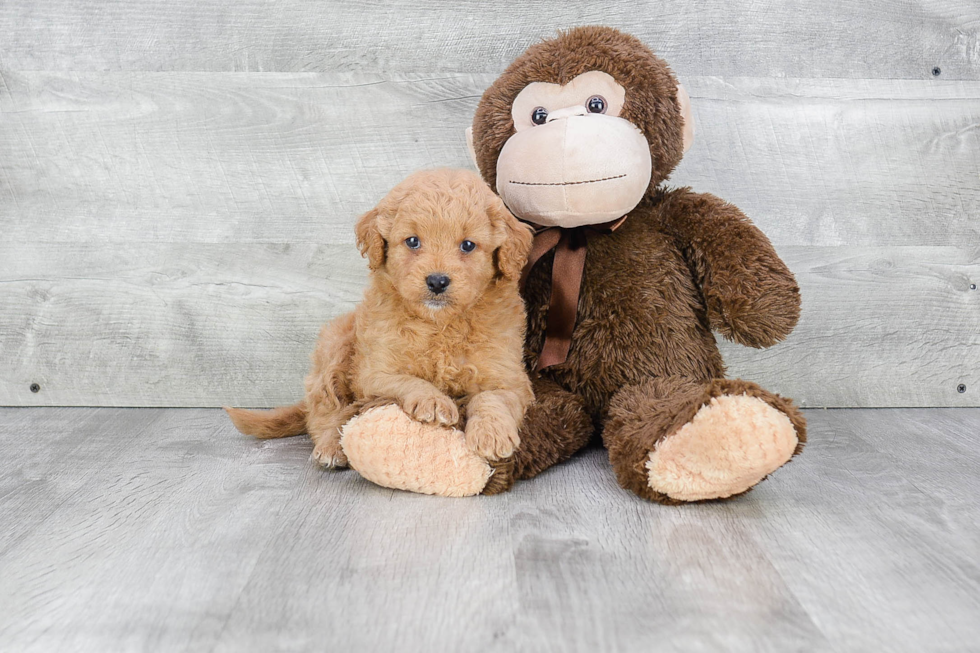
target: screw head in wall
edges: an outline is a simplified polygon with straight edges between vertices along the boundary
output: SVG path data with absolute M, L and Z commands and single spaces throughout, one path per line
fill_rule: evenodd
M 933 67 L 931 72 L 933 76 L 937 77 L 941 75 L 941 71 L 942 72 L 940 67 L 936 66 L 937 67 Z
M 29 388 L 32 393 L 38 393 L 40 390 L 40 385 L 37 383 L 32 383 Z
M 959 384 L 957 387 L 957 392 L 960 393 L 965 393 L 967 389 L 965 384 Z

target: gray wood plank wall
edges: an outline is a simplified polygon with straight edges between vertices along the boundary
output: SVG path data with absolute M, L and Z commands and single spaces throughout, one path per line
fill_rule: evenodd
M 0 5 L 0 294 L 0 405 L 267 406 L 296 399 L 318 325 L 358 301 L 366 272 L 353 247 L 352 221 L 404 175 L 423 166 L 470 166 L 462 135 L 483 90 L 522 48 L 562 26 L 604 22 L 636 33 L 668 60 L 692 94 L 699 136 L 671 181 L 714 193 L 740 206 L 768 234 L 797 275 L 804 293 L 804 319 L 788 341 L 766 352 L 724 345 L 731 373 L 756 380 L 809 406 L 980 406 L 980 122 L 980 6 L 973 0 L 801 4 L 739 1 L 484 3 L 235 2 L 228 0 L 118 3 L 10 0 Z

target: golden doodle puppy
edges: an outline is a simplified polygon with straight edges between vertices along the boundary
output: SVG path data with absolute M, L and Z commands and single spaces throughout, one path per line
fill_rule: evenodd
M 420 422 L 464 427 L 467 446 L 490 461 L 510 457 L 519 443 L 518 430 L 533 394 L 522 360 L 525 316 L 517 285 L 533 239 L 530 228 L 515 219 L 481 178 L 470 171 L 443 169 L 417 172 L 396 186 L 378 205 L 360 218 L 355 229 L 358 246 L 370 265 L 370 281 L 361 304 L 353 311 L 323 326 L 306 383 L 305 399 L 296 405 L 263 412 L 226 408 L 239 431 L 264 439 L 308 433 L 315 444 L 313 459 L 327 467 L 345 467 L 348 461 L 340 445 L 341 427 L 357 413 L 373 404 L 396 403 L 409 415 Z

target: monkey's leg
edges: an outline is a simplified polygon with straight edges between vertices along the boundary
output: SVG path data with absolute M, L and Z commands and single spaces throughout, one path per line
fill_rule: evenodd
M 790 400 L 771 393 L 750 382 L 739 380 L 714 379 L 706 383 L 698 383 L 678 377 L 666 377 L 623 388 L 613 397 L 603 435 L 619 484 L 640 496 L 655 501 L 669 504 L 731 497 L 746 492 L 801 451 L 806 441 L 806 421 Z
M 566 460 L 586 445 L 594 431 L 594 425 L 584 406 L 583 398 L 564 390 L 550 379 L 538 378 L 532 382 L 536 401 L 530 405 L 525 415 L 520 432 L 520 442 L 512 458 L 492 464 L 494 471 L 483 493 L 494 494 L 509 490 L 517 479 L 529 479 L 554 465 Z

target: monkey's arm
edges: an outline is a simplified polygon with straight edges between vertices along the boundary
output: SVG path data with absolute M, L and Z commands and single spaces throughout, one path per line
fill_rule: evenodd
M 710 194 L 698 194 L 682 189 L 669 194 L 661 207 L 662 228 L 671 236 L 682 250 L 704 297 L 711 327 L 730 340 L 753 347 L 768 347 L 784 339 L 796 325 L 800 314 L 799 288 L 792 273 L 778 256 L 767 237 L 736 207 Z

